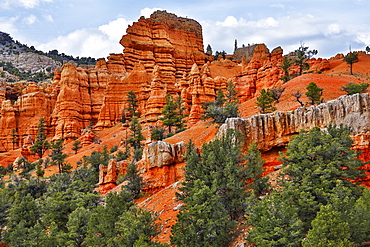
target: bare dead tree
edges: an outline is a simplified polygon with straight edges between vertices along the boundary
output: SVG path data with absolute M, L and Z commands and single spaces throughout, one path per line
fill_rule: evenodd
M 279 103 L 279 100 L 281 96 L 285 89 L 285 88 L 280 86 L 278 87 L 273 87 L 271 90 L 271 95 L 273 99 L 274 99 L 276 103 Z
M 295 97 L 297 102 L 302 106 L 304 106 L 304 104 L 301 100 L 300 102 L 300 98 L 301 98 L 303 94 L 298 90 L 298 91 L 292 94 L 292 96 L 294 96 Z

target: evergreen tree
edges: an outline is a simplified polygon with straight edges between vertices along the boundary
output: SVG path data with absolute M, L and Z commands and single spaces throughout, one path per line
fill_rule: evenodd
M 119 217 L 116 223 L 117 230 L 117 234 L 113 241 L 119 246 L 125 246 L 129 247 L 140 246 L 166 246 L 150 240 L 154 237 L 159 233 L 158 229 L 158 225 L 154 223 L 156 218 L 149 212 L 139 208 L 131 207 L 130 209 L 123 212 Z M 140 245 L 138 245 L 138 241 L 142 241 Z
M 105 144 L 102 151 L 93 151 L 90 156 L 85 156 L 83 157 L 84 163 L 85 166 L 90 165 L 94 168 L 96 172 L 99 172 L 99 165 L 102 164 L 105 166 L 108 166 L 108 162 L 110 159 L 111 158 L 109 154 L 108 148 Z
M 130 125 L 130 130 L 132 131 L 132 135 L 131 137 L 127 139 L 127 143 L 135 150 L 141 150 L 142 146 L 141 141 L 145 139 L 141 132 L 142 128 L 139 122 L 137 117 L 133 117 L 133 118 Z M 141 158 L 141 155 L 140 157 L 136 156 L 133 157 L 136 158 Z
M 276 110 L 276 107 L 273 106 L 273 102 L 275 101 L 271 94 L 271 91 L 269 90 L 262 89 L 260 92 L 260 96 L 257 97 L 257 100 L 256 105 L 261 108 L 261 113 L 267 113 L 272 112 Z
M 208 44 L 206 49 L 206 53 L 208 56 L 212 56 L 213 52 L 210 44 Z
M 205 102 L 201 107 L 206 111 L 202 117 L 204 120 L 209 118 L 213 119 L 213 122 L 216 123 L 221 124 L 225 122 L 227 118 L 238 117 L 239 112 L 238 110 L 237 93 L 235 90 L 235 85 L 230 81 L 227 88 L 226 93 L 226 99 L 222 89 L 218 89 L 216 98 L 214 102 Z
M 64 140 L 61 139 L 56 141 L 51 144 L 51 154 L 49 154 L 50 157 L 52 161 L 50 162 L 54 165 L 57 165 L 59 173 L 61 173 L 70 169 L 71 169 L 71 166 L 66 164 L 65 161 L 65 160 L 68 156 L 68 155 L 63 153 L 64 146 L 63 145 Z
M 306 61 L 312 57 L 313 56 L 318 54 L 318 51 L 316 50 L 308 50 L 309 47 L 305 47 L 303 42 L 297 50 L 295 50 L 296 59 L 293 62 L 299 66 L 299 71 L 298 75 L 302 75 L 302 71 L 305 70 L 309 69 L 309 65 Z
M 178 221 L 174 227 L 171 243 L 178 246 L 226 246 L 230 239 L 230 232 L 234 228 L 236 220 L 243 215 L 244 207 L 244 201 L 246 198 L 246 173 L 243 166 L 244 160 L 240 149 L 242 145 L 240 134 L 230 128 L 222 137 L 202 146 L 202 153 L 198 154 L 192 142 L 189 142 L 186 155 L 185 181 L 183 183 L 183 187 L 178 188 L 181 192 L 178 196 L 186 205 L 181 208 Z
M 127 109 L 131 117 L 139 117 L 138 108 L 138 100 L 136 95 L 133 91 L 129 91 L 127 95 L 127 99 L 126 102 L 128 103 L 129 107 Z
M 177 118 L 178 120 L 175 126 L 176 126 L 176 132 L 183 131 L 184 129 L 184 125 L 185 123 L 184 118 L 188 116 L 185 113 L 186 109 L 185 109 L 183 100 L 181 96 L 181 94 L 177 99 L 177 105 L 178 109 L 177 111 L 178 115 Z
M 91 214 L 91 210 L 83 208 L 84 207 L 80 207 L 75 210 L 69 214 L 67 225 L 66 241 L 66 245 L 69 246 L 87 246 L 85 242 L 86 237 L 87 235 L 88 227 L 88 223 L 90 219 Z
M 41 159 L 46 150 L 48 150 L 50 147 L 50 143 L 46 140 L 45 127 L 45 120 L 42 118 L 40 118 L 38 128 L 38 130 L 35 142 L 31 147 L 30 150 L 35 153 L 38 154 L 39 158 Z
M 163 125 L 168 126 L 168 132 L 172 134 L 172 127 L 176 126 L 178 130 L 183 128 L 183 120 L 184 116 L 183 113 L 184 109 L 182 107 L 182 101 L 180 96 L 178 100 L 179 101 L 175 101 L 171 95 L 167 93 L 166 100 L 166 104 L 162 111 L 163 117 L 161 118 Z
M 12 131 L 12 149 L 14 150 L 16 145 L 18 142 L 18 138 L 19 138 L 17 133 L 15 129 L 10 130 Z
M 360 197 L 361 191 L 354 181 L 362 177 L 362 172 L 359 168 L 363 165 L 362 161 L 358 159 L 358 155 L 355 151 L 351 149 L 352 141 L 349 136 L 349 129 L 343 126 L 338 127 L 329 125 L 327 133 L 322 132 L 319 128 L 315 127 L 308 132 L 303 131 L 297 136 L 292 139 L 287 149 L 286 155 L 282 156 L 283 166 L 283 171 L 281 175 L 281 190 L 273 196 L 266 197 L 260 202 L 256 201 L 256 207 L 250 210 L 248 219 L 249 223 L 253 228 L 250 232 L 250 239 L 254 241 L 257 245 L 268 246 L 279 246 L 275 242 L 286 242 L 289 237 L 283 234 L 281 235 L 276 234 L 278 228 L 289 229 L 293 229 L 288 233 L 294 232 L 294 239 L 290 239 L 291 246 L 300 246 L 302 240 L 305 235 L 311 228 L 311 224 L 320 210 L 321 206 L 330 204 L 342 210 L 351 208 L 345 205 L 346 199 L 350 197 L 355 199 Z M 272 209 L 278 206 L 277 197 L 285 206 L 272 214 Z M 274 218 L 288 220 L 283 225 L 277 221 L 270 220 Z M 291 207 L 290 212 L 282 212 L 283 208 L 287 208 Z M 344 221 L 343 215 L 349 215 L 349 210 L 341 216 Z M 332 203 L 336 200 L 336 204 Z M 266 222 L 267 219 L 271 221 Z
M 128 184 L 124 186 L 133 196 L 136 199 L 139 195 L 141 191 L 143 185 L 143 181 L 141 176 L 140 175 L 135 162 L 133 161 L 128 165 L 124 179 L 128 181 Z
M 226 92 L 226 96 L 225 94 L 226 99 L 226 103 L 237 102 L 238 102 L 237 95 L 237 91 L 234 89 L 236 88 L 235 84 L 231 81 L 229 81 L 227 85 Z
M 359 84 L 353 83 L 349 83 L 345 86 L 343 86 L 342 85 L 341 90 L 347 92 L 347 95 L 352 95 L 358 93 L 363 93 L 367 92 L 367 88 L 368 88 L 370 84 L 368 83 L 363 83 Z
M 348 247 L 355 246 L 355 243 L 350 241 L 350 231 L 349 224 L 341 220 L 341 214 L 333 209 L 330 204 L 321 206 L 320 210 L 315 218 L 312 222 L 312 229 L 310 229 L 307 235 L 307 238 L 302 242 L 304 247 L 341 247 Z
M 292 59 L 286 56 L 283 57 L 283 62 L 281 66 L 282 70 L 283 68 L 284 73 L 284 77 L 282 78 L 284 82 L 286 82 L 290 80 L 290 75 L 289 70 L 292 64 Z
M 305 94 L 309 99 L 312 106 L 313 105 L 318 104 L 323 102 L 322 93 L 323 89 L 319 87 L 313 82 L 312 82 L 306 87 L 307 91 Z
M 91 215 L 88 223 L 86 240 L 87 246 L 120 246 L 115 244 L 115 238 L 118 233 L 116 225 L 120 215 L 124 212 L 128 211 L 133 205 L 133 199 L 132 194 L 123 189 L 122 192 L 118 194 L 116 193 L 108 193 L 106 199 L 106 206 L 99 206 L 95 208 Z
M 151 139 L 153 140 L 160 141 L 164 139 L 165 128 L 161 127 L 154 127 L 152 130 L 151 135 Z
M 245 157 L 246 159 L 246 169 L 247 177 L 249 181 L 248 187 L 253 190 L 255 194 L 257 197 L 261 195 L 262 194 L 266 193 L 269 186 L 268 181 L 268 177 L 262 177 L 264 169 L 263 166 L 265 162 L 266 161 L 262 160 L 261 153 L 257 148 L 257 144 L 254 142 L 249 146 L 248 151 Z
M 254 243 L 258 246 L 294 246 L 299 247 L 304 235 L 302 231 L 303 223 L 299 218 L 297 206 L 290 202 L 290 201 L 286 194 L 279 191 L 274 191 L 268 196 L 264 197 L 261 201 L 257 201 L 256 205 L 253 204 L 247 211 L 249 216 L 247 219 L 248 225 L 253 227 L 249 230 L 248 240 L 250 243 Z
M 358 53 L 354 52 L 351 52 L 347 54 L 343 59 L 343 61 L 344 61 L 349 65 L 350 69 L 350 75 L 353 75 L 353 64 L 357 62 L 358 62 Z
M 351 240 L 356 243 L 360 245 L 363 243 L 370 241 L 370 224 L 369 226 L 370 218 L 370 190 L 364 187 L 361 197 L 356 200 L 356 202 L 348 207 L 350 209 L 345 213 L 348 217 L 346 222 L 348 222 L 350 226 Z M 348 197 L 353 198 L 353 194 Z
M 172 245 L 180 247 L 186 247 L 191 246 L 198 247 L 209 246 L 207 247 L 220 246 L 227 246 L 231 239 L 231 231 L 235 226 L 235 222 L 229 220 L 228 213 L 220 202 L 221 198 L 219 194 L 215 193 L 214 189 L 206 186 L 205 182 L 199 179 L 194 181 L 194 187 L 190 190 L 191 198 L 187 199 L 178 216 L 178 221 L 174 226 L 172 231 L 171 242 Z
M 37 177 L 40 178 L 44 176 L 45 172 L 42 168 L 40 164 L 39 164 L 35 167 L 37 168 L 36 173 Z
M 77 154 L 79 149 L 80 149 L 83 147 L 79 144 L 81 144 L 81 141 L 77 140 L 75 140 L 72 145 L 73 145 L 72 150 L 76 152 L 74 153 Z

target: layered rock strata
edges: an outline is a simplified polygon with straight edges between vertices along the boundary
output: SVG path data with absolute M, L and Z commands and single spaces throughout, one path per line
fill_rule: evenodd
M 281 67 L 283 51 L 281 47 L 277 47 L 270 53 L 268 49 L 265 44 L 259 44 L 254 46 L 252 55 L 249 62 L 243 58 L 242 63 L 242 72 L 235 76 L 233 80 L 236 86 L 236 90 L 238 91 L 239 95 L 238 94 L 241 103 L 251 98 L 255 97 L 258 92 L 263 88 L 271 88 L 279 83 L 280 79 L 283 75 L 283 71 Z
M 245 145 L 248 146 L 253 142 L 257 143 L 258 148 L 262 151 L 267 151 L 275 147 L 286 146 L 290 140 L 294 135 L 298 134 L 300 130 L 308 130 L 314 127 L 326 128 L 330 123 L 337 125 L 343 124 L 351 127 L 351 136 L 354 141 L 354 148 L 360 150 L 368 149 L 370 142 L 370 95 L 366 93 L 364 94 L 357 94 L 349 96 L 345 95 L 334 100 L 323 103 L 317 106 L 301 107 L 293 111 L 287 112 L 278 112 L 256 115 L 249 118 L 230 118 L 220 127 L 218 135 L 223 135 L 228 128 L 234 128 L 241 132 L 245 138 Z
M 183 177 L 183 172 L 182 167 L 184 166 L 178 164 L 183 163 L 183 156 L 186 152 L 186 148 L 184 143 L 180 142 L 176 144 L 170 144 L 163 141 L 157 141 L 149 144 L 144 150 L 142 159 L 138 165 L 142 174 L 143 179 L 145 185 L 143 189 L 146 191 L 151 192 L 164 188 L 177 181 Z
M 167 84 L 167 87 L 170 93 L 179 91 L 175 86 L 176 79 L 181 79 L 184 74 L 189 72 L 194 62 L 199 66 L 203 65 L 206 57 L 204 51 L 201 25 L 196 21 L 191 19 L 179 17 L 165 11 L 156 11 L 148 18 L 141 17 L 139 21 L 128 27 L 126 31 L 127 34 L 123 36 L 120 42 L 124 48 L 124 57 L 127 71 L 133 70 L 135 64 L 141 61 L 146 69 L 149 73 L 153 71 L 155 65 L 158 65 L 163 77 L 163 82 Z

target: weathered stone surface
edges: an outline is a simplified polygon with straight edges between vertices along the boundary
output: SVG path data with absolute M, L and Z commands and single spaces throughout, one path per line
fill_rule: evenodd
M 111 159 L 108 164 L 107 171 L 107 172 L 104 178 L 104 183 L 116 183 L 117 179 L 117 161 L 115 159 Z
M 183 177 L 183 169 L 182 171 L 183 163 L 183 156 L 186 152 L 186 148 L 184 143 L 180 142 L 176 144 L 170 144 L 163 141 L 160 141 L 151 143 L 144 149 L 142 161 L 138 162 L 138 166 L 142 176 L 145 185 L 143 189 L 148 192 L 153 192 L 166 187 L 171 184 L 177 181 Z
M 178 90 L 175 86 L 175 79 L 181 79 L 184 73 L 188 73 L 194 63 L 201 66 L 204 62 L 205 58 L 202 33 L 202 28 L 200 24 L 194 20 L 180 17 L 165 11 L 156 11 L 148 18 L 141 17 L 139 21 L 128 27 L 126 31 L 127 34 L 123 36 L 120 42 L 124 47 L 124 55 L 126 70 L 130 72 L 138 61 L 142 61 L 146 70 L 150 73 L 154 70 L 154 66 L 158 65 L 162 74 L 163 82 L 167 84 L 168 89 L 170 93 L 174 93 Z
M 0 61 L 3 62 L 10 62 L 17 68 L 24 71 L 29 71 L 32 73 L 40 72 L 49 73 L 50 71 L 54 71 L 56 69 L 61 66 L 61 63 L 49 57 L 30 52 L 23 52 L 19 54 L 6 54 L 0 53 Z
M 186 150 L 185 144 L 182 142 L 175 144 L 170 144 L 163 141 L 158 141 L 149 144 L 147 148 L 145 148 L 143 155 L 143 159 L 146 165 L 146 169 L 150 169 L 156 167 L 168 166 L 174 164 L 183 162 L 183 155 L 185 154 Z
M 351 135 L 354 139 L 354 147 L 357 149 L 363 149 L 369 146 L 370 127 L 370 99 L 369 94 L 357 94 L 349 96 L 342 96 L 337 99 L 316 106 L 302 107 L 290 112 L 278 112 L 256 115 L 246 119 L 236 118 L 228 119 L 220 128 L 218 136 L 224 134 L 227 128 L 233 128 L 239 130 L 245 137 L 245 145 L 249 146 L 252 142 L 256 142 L 260 150 L 265 151 L 269 150 L 275 147 L 286 146 L 291 138 L 298 133 L 301 129 L 308 130 L 316 126 L 322 128 L 326 128 L 331 123 L 337 125 L 344 124 L 351 127 L 352 132 Z
M 260 91 L 263 88 L 270 88 L 278 84 L 279 80 L 283 75 L 283 71 L 280 66 L 282 61 L 282 57 L 283 51 L 281 47 L 277 47 L 270 53 L 266 45 L 262 44 L 254 45 L 253 53 L 248 63 L 246 59 L 243 59 L 242 64 L 242 72 L 235 76 L 233 80 L 236 86 L 235 90 L 236 89 L 239 93 L 238 97 L 241 103 L 256 96 L 256 93 Z
M 23 83 L 15 83 L 11 88 L 11 92 L 5 95 L 6 99 L 2 98 L 0 114 L 0 142 L 1 140 L 0 152 L 7 151 L 13 149 L 13 129 L 17 137 L 15 141 L 14 148 L 18 148 L 25 144 L 30 144 L 22 142 L 26 137 L 31 136 L 33 139 L 37 133 L 37 126 L 40 118 L 44 118 L 48 125 L 49 119 L 55 105 L 56 95 L 55 95 L 49 91 L 48 87 L 37 86 L 34 82 L 30 82 L 27 87 L 23 87 Z M 46 129 L 46 133 L 53 134 L 47 129 Z M 22 92 L 16 92 L 20 90 Z

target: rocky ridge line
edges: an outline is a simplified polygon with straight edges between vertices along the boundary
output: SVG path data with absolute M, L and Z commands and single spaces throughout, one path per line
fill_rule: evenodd
M 226 130 L 230 128 L 236 129 L 242 133 L 245 138 L 245 145 L 248 146 L 255 141 L 261 151 L 268 151 L 275 147 L 286 146 L 293 136 L 299 133 L 300 130 L 308 130 L 314 127 L 326 128 L 331 123 L 337 125 L 343 124 L 351 127 L 351 136 L 354 141 L 354 148 L 358 150 L 367 149 L 370 143 L 370 113 L 369 109 L 370 105 L 370 95 L 366 93 L 364 94 L 357 94 L 349 96 L 345 95 L 338 98 L 316 106 L 304 107 L 300 107 L 293 111 L 287 112 L 277 112 L 266 114 L 255 115 L 249 118 L 230 118 L 220 127 L 218 136 L 225 134 Z

